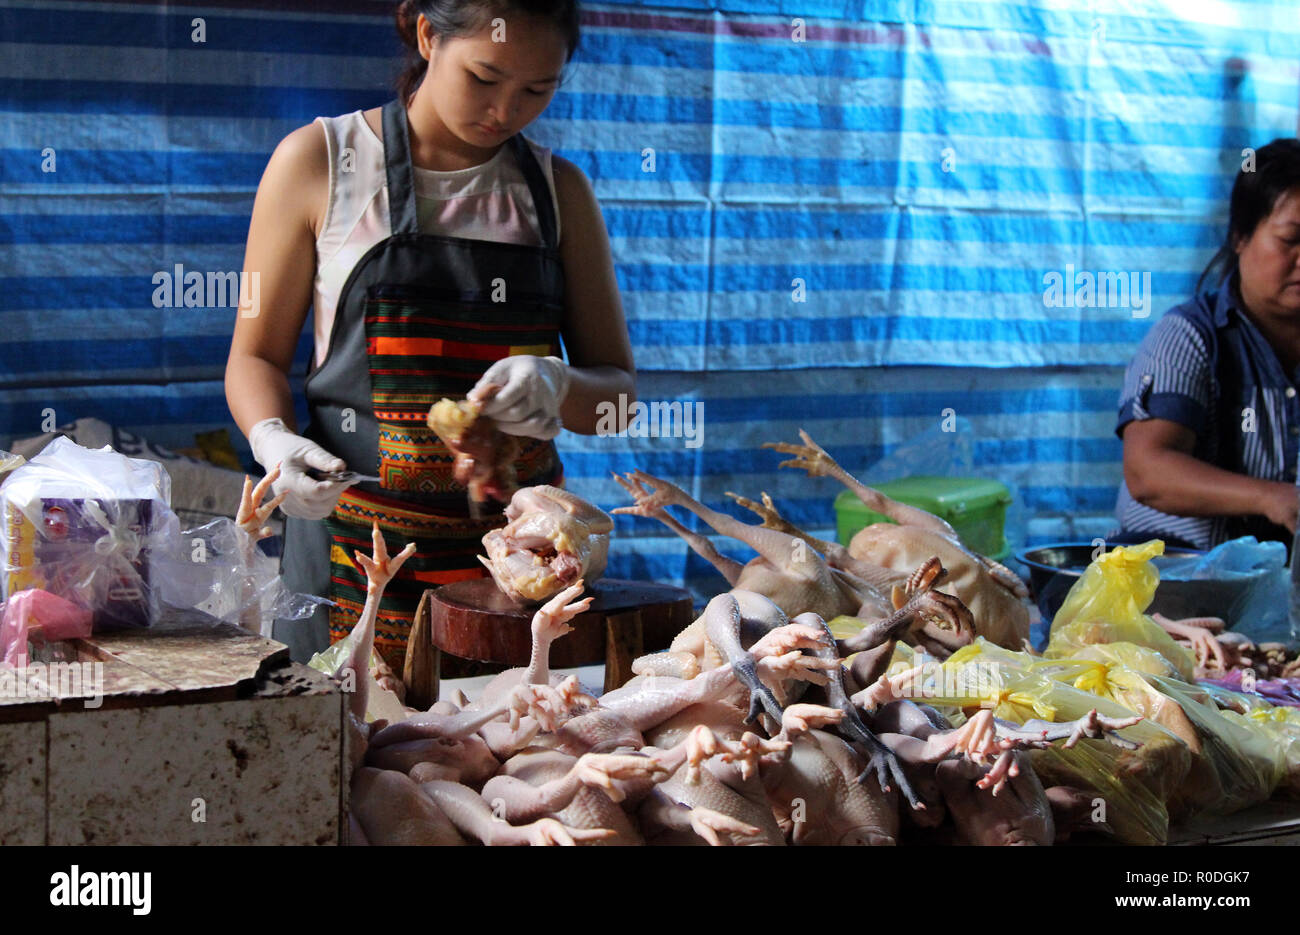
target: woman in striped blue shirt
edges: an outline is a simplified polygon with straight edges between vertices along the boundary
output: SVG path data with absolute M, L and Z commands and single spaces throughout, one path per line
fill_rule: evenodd
M 1300 440 L 1300 151 L 1300 140 L 1277 139 L 1256 151 L 1254 165 L 1245 164 L 1233 184 L 1227 239 L 1198 282 L 1195 298 L 1169 311 L 1147 334 L 1126 373 L 1116 432 L 1123 440 L 1124 480 L 1116 506 L 1122 532 L 1115 538 L 1133 541 L 1159 537 L 1168 543 L 1207 549 L 1229 539 L 1247 535 L 1290 542 L 1297 522 L 1297 453 Z M 1207 279 L 1218 284 L 1213 292 L 1200 291 Z

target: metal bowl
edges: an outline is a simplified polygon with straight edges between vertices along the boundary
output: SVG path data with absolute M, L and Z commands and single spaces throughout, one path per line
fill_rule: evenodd
M 1217 616 L 1223 618 L 1229 629 L 1236 625 L 1235 615 L 1241 599 L 1267 571 L 1261 571 L 1258 575 L 1188 580 L 1162 580 L 1146 614 L 1160 613 L 1174 619 L 1199 616 Z M 1015 557 L 1029 568 L 1031 588 L 1045 620 L 1049 625 L 1069 591 L 1091 562 L 1095 547 L 1091 542 L 1047 545 L 1018 551 Z M 1183 548 L 1167 548 L 1163 556 L 1152 560 L 1158 571 L 1171 560 L 1203 555 L 1205 551 Z

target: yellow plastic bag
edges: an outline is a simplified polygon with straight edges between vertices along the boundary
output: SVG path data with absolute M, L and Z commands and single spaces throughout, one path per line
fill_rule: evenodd
M 1154 540 L 1138 546 L 1119 546 L 1092 562 L 1072 588 L 1053 620 L 1049 644 L 1044 654 L 1048 658 L 1075 658 L 1088 645 L 1127 642 L 1156 652 L 1168 662 L 1184 681 L 1194 681 L 1195 658 L 1149 617 L 1144 612 L 1151 602 L 1159 582 L 1159 573 L 1150 560 L 1164 553 L 1164 542 Z
M 1188 771 L 1180 783 L 1171 789 L 1166 799 L 1172 821 L 1213 807 L 1223 797 L 1223 785 L 1219 771 L 1206 753 L 1203 741 L 1205 731 L 1190 718 L 1180 703 L 1151 684 L 1142 674 L 1119 663 L 1066 659 L 1041 662 L 1035 667 L 1035 671 L 1066 682 L 1078 689 L 1109 699 L 1165 728 L 1187 746 L 1190 756 Z M 1088 648 L 1109 650 L 1130 644 L 1110 644 Z
M 1119 841 L 1138 844 L 1163 844 L 1167 838 L 1169 817 L 1164 803 L 1186 774 L 1191 760 L 1186 746 L 1160 725 L 1145 721 L 1123 731 L 1122 735 L 1143 745 L 1136 750 L 1124 750 L 1104 740 L 1084 740 L 1068 751 L 1059 746 L 1030 752 L 1030 761 L 1044 786 L 1066 785 L 1092 793 L 1108 827 Z M 937 706 L 957 708 L 970 715 L 981 708 L 992 708 L 995 717 L 1019 724 L 1034 718 L 1058 722 L 1079 718 L 1095 707 L 1104 716 L 1122 718 L 1133 713 L 1111 700 L 1075 688 L 1032 668 L 1042 661 L 1026 653 L 1011 652 L 981 639 L 957 651 L 939 667 L 943 673 L 924 684 L 916 700 Z
M 828 621 L 827 625 L 835 639 L 848 639 L 859 634 L 869 621 L 850 615 L 839 615 Z
M 1200 775 L 1203 784 L 1187 801 L 1170 803 L 1174 814 L 1203 812 L 1225 815 L 1268 799 L 1286 774 L 1286 758 L 1282 745 L 1254 719 L 1222 711 L 1207 690 L 1181 681 L 1157 676 L 1143 676 L 1155 689 L 1176 701 L 1195 728 L 1200 740 L 1199 749 L 1193 751 L 1199 761 L 1209 766 Z
M 1080 660 L 1093 661 L 1111 665 L 1119 665 L 1134 672 L 1176 678 L 1180 677 L 1179 670 L 1162 655 L 1154 650 L 1128 642 L 1121 641 L 1110 643 L 1096 643 L 1082 646 L 1072 658 Z
M 1264 702 L 1251 708 L 1244 714 L 1231 710 L 1220 711 L 1222 716 L 1235 723 L 1243 723 L 1262 730 L 1278 745 L 1285 767 L 1282 777 L 1275 790 L 1275 795 L 1283 795 L 1292 798 L 1300 798 L 1300 709 L 1284 706 L 1274 706 Z

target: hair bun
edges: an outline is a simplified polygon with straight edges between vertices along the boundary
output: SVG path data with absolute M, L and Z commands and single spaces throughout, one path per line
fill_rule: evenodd
M 400 37 L 404 44 L 413 50 L 418 50 L 417 29 L 417 23 L 420 13 L 418 0 L 401 0 L 395 14 L 396 26 Z

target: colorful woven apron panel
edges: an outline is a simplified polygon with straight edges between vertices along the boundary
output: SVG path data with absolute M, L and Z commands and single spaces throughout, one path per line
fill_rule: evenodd
M 345 493 L 328 523 L 331 535 L 331 596 L 338 606 L 330 611 L 331 642 L 345 637 L 359 617 L 366 597 L 366 575 L 354 565 L 353 550 L 370 548 L 370 522 L 377 521 L 393 553 L 413 540 L 418 548 L 386 590 L 377 622 L 376 649 L 400 673 L 414 612 L 425 589 L 487 574 L 478 558 L 484 533 L 505 523 L 500 504 L 477 521 L 469 516 L 467 490 L 452 478 L 454 456 L 427 426 L 428 409 L 442 397 L 462 398 L 492 362 L 516 354 L 549 355 L 557 352 L 554 324 L 538 325 L 514 303 L 481 304 L 428 287 L 384 284 L 373 288 L 365 303 L 365 324 L 372 396 L 379 438 L 378 472 L 383 493 L 369 493 L 354 487 Z M 557 482 L 560 466 L 553 443 L 525 438 L 515 466 L 520 486 Z

